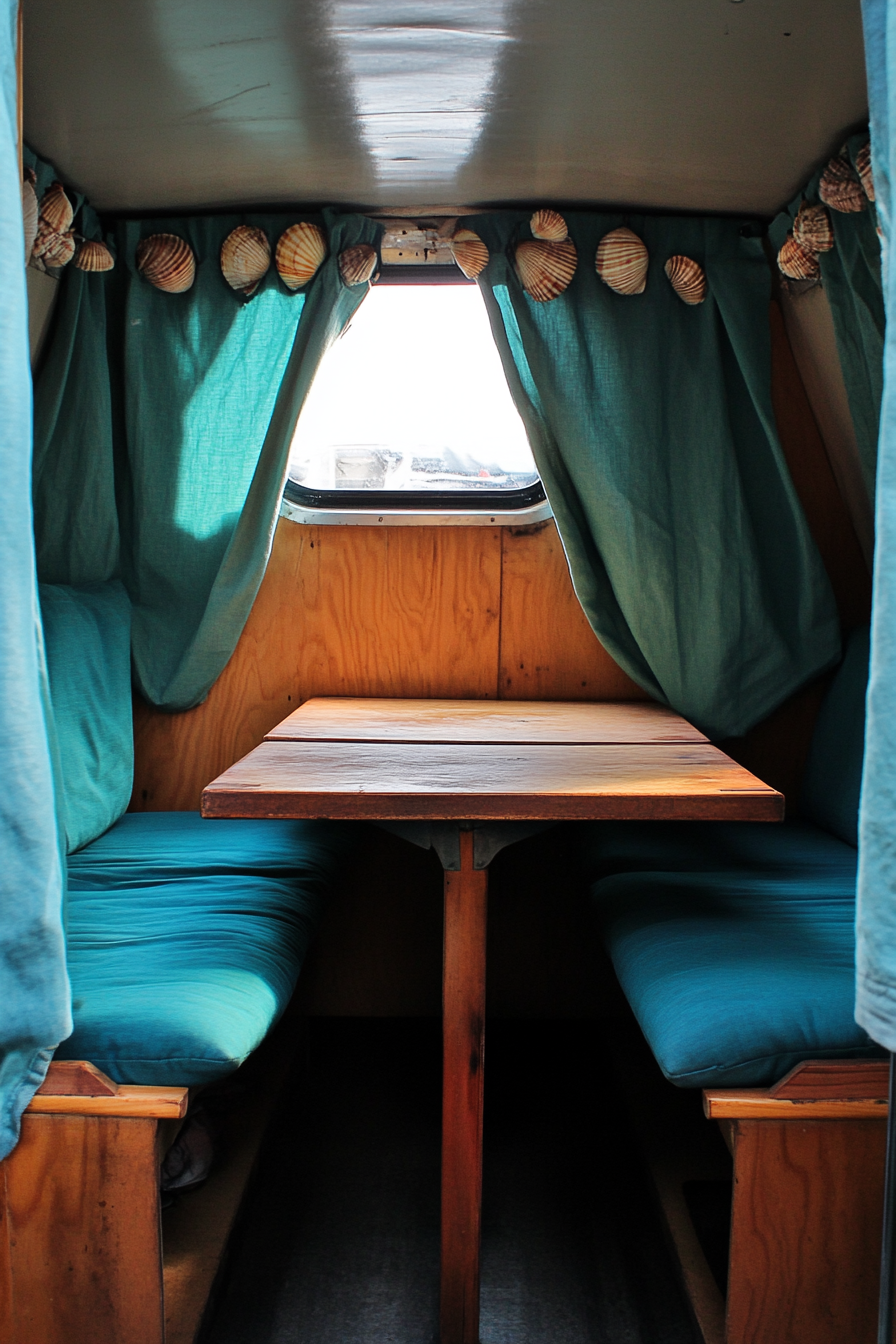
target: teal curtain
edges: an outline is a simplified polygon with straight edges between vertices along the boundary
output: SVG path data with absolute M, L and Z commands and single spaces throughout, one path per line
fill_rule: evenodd
M 640 686 L 717 738 L 741 734 L 839 656 L 839 627 L 833 595 L 790 478 L 776 432 L 770 392 L 769 270 L 760 239 L 736 220 L 569 213 L 566 217 L 579 257 L 570 288 L 549 303 L 535 303 L 522 289 L 511 262 L 515 241 L 530 236 L 527 214 L 507 211 L 466 220 L 488 245 L 491 260 L 480 278 L 498 348 L 558 524 L 578 597 L 597 637 Z M 596 275 L 594 259 L 602 235 L 626 224 L 645 242 L 651 257 L 645 294 L 616 295 Z M 710 291 L 704 303 L 689 307 L 674 293 L 662 267 L 678 253 L 702 264 Z
M 132 647 L 135 683 L 152 703 L 175 711 L 201 702 L 233 652 L 261 582 L 271 547 L 295 421 L 323 353 L 344 329 L 367 292 L 367 286 L 346 287 L 339 274 L 338 254 L 353 243 L 378 241 L 381 227 L 366 217 L 323 212 L 330 253 L 312 282 L 297 294 L 286 290 L 273 267 L 249 301 L 231 290 L 219 271 L 221 241 L 240 222 L 264 228 L 272 244 L 299 215 L 247 214 L 118 222 L 107 239 L 116 255 L 115 270 L 100 276 L 67 268 L 49 348 L 36 384 L 35 502 L 41 579 L 50 583 L 89 583 L 121 575 L 133 603 Z M 184 295 L 160 292 L 136 271 L 135 251 L 140 239 L 157 232 L 175 233 L 189 242 L 197 259 L 196 282 Z
M 885 311 L 881 271 L 881 241 L 877 231 L 878 217 L 874 205 L 852 214 L 829 210 L 836 244 L 830 251 L 819 254 L 822 280 L 831 308 L 842 371 L 858 446 L 864 482 L 872 507 L 874 503 L 880 412 L 883 384 L 883 357 L 885 330 Z M 773 222 L 769 232 L 775 253 L 781 247 L 803 200 L 813 205 L 819 203 L 818 186 L 823 169 L 816 173 L 805 188 Z M 864 131 L 847 140 L 845 152 L 854 165 L 858 151 L 869 141 Z
M 857 925 L 857 1020 L 876 1041 L 896 1052 L 896 785 L 896 339 L 891 322 L 884 345 L 884 387 L 879 440 L 875 522 L 876 530 L 870 675 L 867 708 L 866 743 L 860 814 Z M 883 280 L 887 314 L 896 313 L 896 273 L 888 262 L 892 245 L 892 186 L 896 155 L 890 120 L 896 125 L 896 16 L 885 0 L 862 0 L 871 116 L 872 155 L 878 217 L 883 233 Z
M 4 486 L 0 498 L 0 724 L 0 1098 L 0 1160 L 17 1141 L 21 1113 L 44 1077 L 54 1049 L 72 1030 L 62 922 L 62 863 L 56 819 L 45 672 L 38 611 L 31 509 L 32 424 L 23 238 L 16 136 L 15 0 L 4 0 L 0 9 L 0 427 L 0 464 Z

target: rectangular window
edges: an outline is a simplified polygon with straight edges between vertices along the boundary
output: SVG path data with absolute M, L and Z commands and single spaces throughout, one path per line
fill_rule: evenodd
M 496 511 L 528 509 L 545 498 L 522 421 L 512 401 L 478 285 L 460 279 L 450 284 L 421 267 L 412 278 L 404 267 L 392 284 L 385 278 L 372 288 L 344 334 L 325 355 L 297 424 L 289 460 L 287 500 L 304 508 Z

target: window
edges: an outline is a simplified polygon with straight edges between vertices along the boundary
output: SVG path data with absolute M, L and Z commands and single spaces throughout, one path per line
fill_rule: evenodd
M 409 276 L 406 269 L 393 284 L 386 278 L 373 287 L 343 336 L 325 355 L 299 419 L 291 447 L 286 500 L 311 510 L 458 510 L 483 514 L 530 508 L 545 498 L 521 419 L 512 401 L 479 288 L 470 282 L 448 283 L 425 274 Z

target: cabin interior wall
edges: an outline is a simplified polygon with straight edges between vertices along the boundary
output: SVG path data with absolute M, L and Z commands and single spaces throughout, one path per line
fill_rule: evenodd
M 554 523 L 528 527 L 314 527 L 280 520 L 266 576 L 237 649 L 203 706 L 173 716 L 135 700 L 136 767 L 132 810 L 196 809 L 203 785 L 255 746 L 269 729 L 309 696 L 347 695 L 538 699 L 631 699 L 645 696 L 601 647 L 578 605 Z M 331 902 L 299 991 L 309 1013 L 326 1015 L 426 1015 L 440 1011 L 441 871 L 434 856 L 371 828 L 351 871 Z M 568 835 L 561 828 L 505 852 L 494 865 L 490 896 L 489 1011 L 498 1016 L 570 1018 L 611 1014 L 619 1001 L 612 975 L 595 943 L 588 908 L 570 860 Z M 779 307 L 771 304 L 774 406 L 788 464 L 834 588 L 845 629 L 866 620 L 870 607 L 869 575 L 790 349 Z M 806 687 L 744 738 L 724 743 L 728 753 L 793 798 L 824 686 Z

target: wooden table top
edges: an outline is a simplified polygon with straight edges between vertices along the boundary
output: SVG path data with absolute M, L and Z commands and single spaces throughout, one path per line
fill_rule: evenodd
M 428 717 L 419 709 L 439 702 L 376 702 L 316 700 L 308 722 L 330 728 L 348 703 L 355 718 L 358 736 L 350 741 L 270 737 L 204 789 L 201 809 L 206 817 L 327 817 L 374 821 L 401 820 L 534 821 L 646 818 L 661 820 L 780 821 L 786 806 L 783 797 L 709 743 L 678 716 L 636 701 L 626 706 L 576 706 L 541 703 L 534 723 L 544 735 L 538 742 L 493 742 L 469 737 L 445 742 L 437 710 Z M 552 741 L 548 734 L 581 731 L 574 721 L 589 722 L 581 711 L 613 710 L 602 719 L 597 711 L 590 718 L 594 734 L 619 734 L 608 742 Z M 481 702 L 440 702 L 452 706 L 448 719 L 468 734 Z M 385 722 L 408 732 L 423 723 L 430 736 L 412 741 L 378 741 Z M 520 704 L 504 715 L 487 715 L 479 720 L 483 734 L 492 734 L 496 723 L 520 723 Z M 693 738 L 656 737 L 662 723 L 662 732 L 692 732 Z M 369 702 L 376 710 L 364 720 L 356 707 Z M 295 714 L 278 727 L 294 732 Z M 627 732 L 621 720 L 631 710 Z
M 332 698 L 310 698 L 266 735 L 267 741 L 343 741 L 513 744 L 690 743 L 707 743 L 707 737 L 673 711 L 650 701 L 586 703 L 522 701 Z

